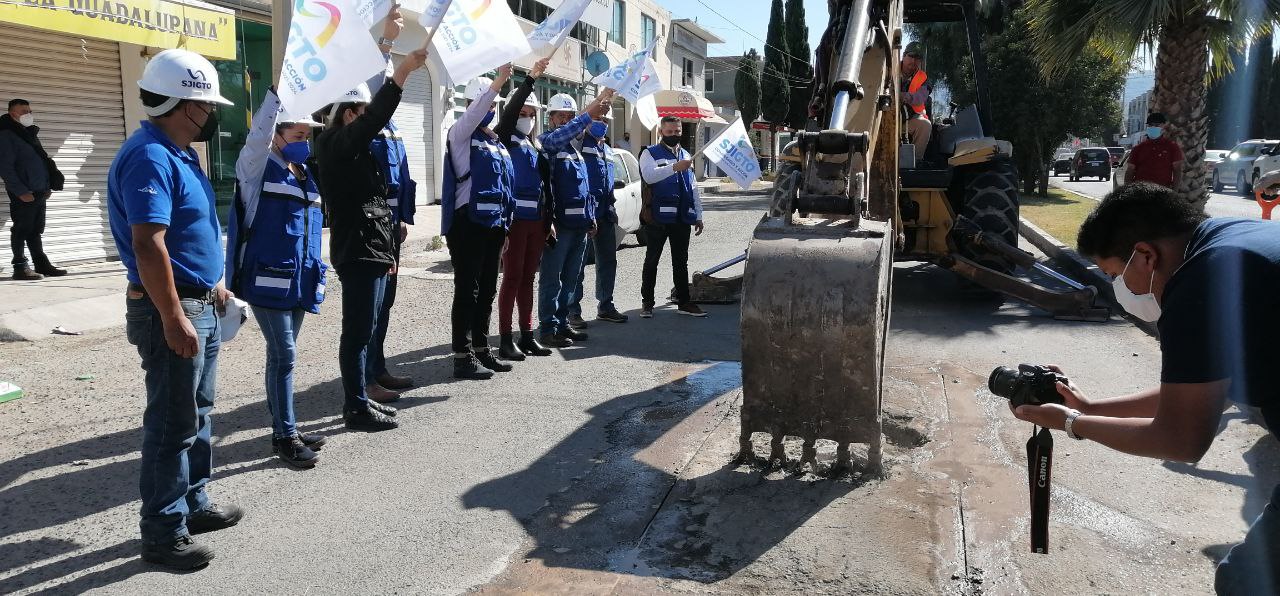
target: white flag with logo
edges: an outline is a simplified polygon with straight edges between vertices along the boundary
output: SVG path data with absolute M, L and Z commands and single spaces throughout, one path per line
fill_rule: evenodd
M 703 155 L 715 163 L 723 170 L 744 190 L 748 190 L 753 182 L 761 177 L 759 162 L 741 118 L 739 118 L 709 143 L 703 151 Z
M 442 62 L 452 81 L 462 83 L 530 53 L 529 42 L 505 0 L 429 0 L 419 22 L 429 30 L 439 27 L 432 39 L 433 52 Z
M 621 92 L 634 86 L 646 71 L 647 64 L 651 59 L 652 52 L 658 41 L 658 37 L 651 41 L 648 47 L 635 53 L 612 68 L 592 79 L 592 83 Z
M 385 59 L 358 13 L 355 0 L 300 0 L 295 4 L 278 87 L 285 114 L 310 114 L 386 68 Z
M 637 103 L 641 98 L 650 96 L 662 89 L 663 85 L 659 78 L 655 62 L 645 54 L 638 76 L 634 77 L 626 88 L 617 90 L 619 96 L 633 103 Z
M 588 7 L 592 4 L 592 0 L 564 0 L 562 4 L 558 7 L 527 36 L 532 51 L 536 52 L 547 47 L 559 47 L 569 36 L 574 27 L 579 21 Z

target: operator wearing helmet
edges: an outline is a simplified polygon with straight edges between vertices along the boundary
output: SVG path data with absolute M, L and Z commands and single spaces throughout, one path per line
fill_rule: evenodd
M 544 251 L 540 271 L 539 294 L 539 313 L 542 344 L 552 347 L 562 348 L 587 339 L 588 335 L 569 326 L 569 305 L 574 302 L 574 294 L 579 284 L 587 237 L 595 233 L 595 207 L 589 187 L 587 170 L 582 155 L 573 143 L 596 118 L 608 112 L 613 91 L 607 89 L 579 115 L 573 98 L 566 94 L 554 95 L 548 102 L 549 122 L 553 130 L 538 136 L 544 156 L 550 166 L 547 180 L 551 190 L 551 206 L 547 214 L 553 223 L 548 247 Z
M 527 356 L 549 356 L 552 352 L 538 342 L 532 328 L 533 286 L 549 230 L 544 218 L 543 179 L 542 169 L 547 165 L 540 160 L 540 152 L 533 134 L 536 128 L 541 105 L 533 93 L 535 83 L 549 63 L 550 57 L 537 62 L 521 84 L 509 97 L 494 131 L 506 145 L 513 161 L 515 209 L 502 258 L 503 275 L 498 295 L 500 343 L 499 354 L 503 359 L 521 361 Z M 518 304 L 521 335 L 518 344 L 513 340 L 512 309 Z
M 233 105 L 221 95 L 217 71 L 206 58 L 185 49 L 169 49 L 152 57 L 138 83 L 142 104 L 148 117 L 120 148 L 108 173 L 109 224 L 120 258 L 127 270 L 126 331 L 129 342 L 137 347 L 145 374 L 147 401 L 143 421 L 140 475 L 142 560 L 178 569 L 193 569 L 207 564 L 214 556 L 210 547 L 192 542 L 190 534 L 227 528 L 243 517 L 239 507 L 213 505 L 204 490 L 212 475 L 211 419 L 220 336 L 216 309 L 232 296 L 222 285 L 224 259 L 214 192 L 190 144 L 211 140 L 217 128 L 216 105 Z
M 921 68 L 924 53 L 922 45 L 918 42 L 911 42 L 904 48 L 900 71 L 900 100 L 909 115 L 904 123 L 907 129 L 909 139 L 915 147 L 917 159 L 922 158 L 930 140 L 932 132 L 932 125 L 927 112 L 927 104 L 933 85 L 928 80 L 927 74 Z
M 580 150 L 588 173 L 589 190 L 596 205 L 596 235 L 588 242 L 587 251 L 594 251 L 595 261 L 595 296 L 598 302 L 597 319 L 615 323 L 625 323 L 628 317 L 616 309 L 613 298 L 617 267 L 617 217 L 614 191 L 615 175 L 613 158 L 615 154 L 607 139 L 608 127 L 612 118 L 611 111 L 607 111 L 602 115 L 596 116 L 582 138 Z M 570 327 L 585 328 L 587 323 L 581 318 L 584 289 L 585 258 L 584 257 L 573 301 L 570 305 Z
M 496 359 L 490 351 L 488 341 L 489 324 L 496 292 L 500 256 L 514 207 L 514 166 L 506 146 L 490 128 L 495 116 L 499 91 L 511 75 L 511 64 L 500 67 L 497 79 L 476 78 L 466 86 L 467 109 L 448 132 L 442 200 L 442 226 L 455 274 L 451 319 L 455 378 L 481 380 L 492 378 L 495 372 L 509 372 L 513 367 Z
M 307 117 L 292 117 L 281 114 L 281 102 L 272 88 L 253 118 L 251 129 L 236 163 L 237 186 L 227 230 L 227 285 L 249 304 L 267 343 L 265 375 L 267 406 L 272 418 L 272 449 L 289 467 L 311 468 L 320 460 L 316 452 L 325 442 L 324 436 L 300 433 L 294 412 L 293 371 L 297 353 L 296 344 L 306 312 L 317 314 L 325 295 L 326 266 L 322 258 L 322 219 L 319 191 L 305 163 L 310 156 L 309 141 L 313 127 L 321 126 Z

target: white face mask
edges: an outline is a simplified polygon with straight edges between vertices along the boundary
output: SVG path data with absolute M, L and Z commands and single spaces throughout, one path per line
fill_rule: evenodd
M 1122 273 L 1114 279 L 1112 283 L 1117 302 L 1127 312 L 1141 320 L 1148 322 L 1156 322 L 1161 317 L 1161 308 L 1153 292 L 1154 270 L 1153 270 L 1147 293 L 1137 295 L 1129 289 L 1124 280 L 1124 275 L 1136 251 L 1131 254 Z
M 18 122 L 25 127 L 29 127 L 33 126 L 35 122 L 33 114 L 30 113 L 21 115 L 18 119 Z
M 533 130 L 535 123 L 535 119 L 531 117 L 526 118 L 522 117 L 517 120 L 516 129 L 525 135 L 529 135 Z

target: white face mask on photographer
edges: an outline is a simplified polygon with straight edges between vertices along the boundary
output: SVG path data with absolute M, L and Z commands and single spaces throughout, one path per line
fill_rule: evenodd
M 27 113 L 29 114 L 24 114 L 19 117 L 18 121 L 22 126 L 26 127 L 30 127 L 34 125 L 35 121 L 33 114 Z
M 516 125 L 516 129 L 524 135 L 529 135 L 532 131 L 535 123 L 535 119 L 531 117 L 527 118 L 522 117 L 517 120 Z
M 1139 295 L 1130 290 L 1124 280 L 1124 274 L 1136 253 L 1136 249 L 1130 256 L 1122 273 L 1112 280 L 1113 287 L 1117 302 L 1127 312 L 1141 320 L 1148 322 L 1156 322 L 1161 317 L 1161 308 L 1153 292 L 1154 280 L 1154 269 L 1152 273 L 1147 293 Z

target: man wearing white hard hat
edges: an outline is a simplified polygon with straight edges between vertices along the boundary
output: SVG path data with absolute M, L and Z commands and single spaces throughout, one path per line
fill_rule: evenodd
M 500 341 L 499 354 L 503 359 L 521 361 L 527 356 L 549 356 L 551 351 L 539 343 L 532 326 L 533 286 L 548 232 L 545 220 L 545 206 L 541 155 L 534 134 L 542 106 L 533 92 L 535 84 L 549 63 L 549 57 L 538 61 L 508 99 L 494 131 L 506 145 L 513 161 L 515 206 L 502 257 L 502 277 L 498 295 Z M 516 343 L 513 333 L 512 310 L 518 306 L 521 337 Z
M 352 430 L 374 432 L 397 428 L 394 408 L 369 399 L 368 357 L 370 343 L 375 334 L 389 273 L 395 263 L 396 249 L 387 182 L 371 149 L 372 142 L 385 129 L 400 102 L 405 84 L 410 74 L 425 64 L 427 51 L 420 49 L 408 53 L 374 95 L 365 84 L 346 94 L 331 108 L 327 126 L 314 142 L 321 191 L 330 226 L 330 259 L 342 285 L 342 327 L 338 351 L 344 398 L 343 413 L 345 426 Z
M 617 219 L 614 190 L 615 174 L 613 161 L 615 153 L 607 141 L 608 127 L 612 119 L 611 110 L 602 115 L 596 116 L 582 138 L 580 150 L 586 167 L 590 192 L 596 205 L 595 214 L 596 234 L 589 242 L 586 250 L 595 252 L 595 296 L 598 302 L 597 315 L 598 320 L 616 323 L 625 323 L 628 317 L 617 310 L 613 300 L 617 266 Z M 586 327 L 586 322 L 581 318 L 584 289 L 585 259 L 584 257 L 574 298 L 569 308 L 571 327 Z
M 514 166 L 506 146 L 490 128 L 495 118 L 499 91 L 511 75 L 511 64 L 500 67 L 497 79 L 477 78 L 468 83 L 465 90 L 468 107 L 449 130 L 442 196 L 442 226 L 454 271 L 454 294 L 451 311 L 452 348 L 455 378 L 481 380 L 492 378 L 495 372 L 509 372 L 512 366 L 497 359 L 490 350 L 488 339 L 489 325 L 496 291 L 500 256 L 514 208 Z
M 299 432 L 294 412 L 293 372 L 297 353 L 296 344 L 306 312 L 317 314 L 325 295 L 326 266 L 322 259 L 320 194 L 307 166 L 312 128 L 320 125 L 307 117 L 292 117 L 281 113 L 281 101 L 271 88 L 253 119 L 250 130 L 236 164 L 237 187 L 227 228 L 227 286 L 250 305 L 267 344 L 264 376 L 268 410 L 272 419 L 272 450 L 286 465 L 301 469 L 314 467 L 320 458 L 316 451 L 326 442 L 323 436 Z
M 595 233 L 595 206 L 590 192 L 585 163 L 579 150 L 574 144 L 596 117 L 608 111 L 612 90 L 607 90 L 579 115 L 576 101 L 565 93 L 549 98 L 547 110 L 551 130 L 538 137 L 549 168 L 548 181 L 551 192 L 551 206 L 547 215 L 552 220 L 551 236 L 543 255 L 539 275 L 539 314 L 542 344 L 550 347 L 563 348 L 587 339 L 587 334 L 571 327 L 569 323 L 569 306 L 580 281 L 587 236 Z
M 205 489 L 212 472 L 211 422 L 220 336 L 215 308 L 231 298 L 222 285 L 224 258 L 214 192 L 190 144 L 211 140 L 217 128 L 216 105 L 232 105 L 221 94 L 217 72 L 209 61 L 195 52 L 172 48 L 150 59 L 138 84 L 144 110 L 148 117 L 118 151 L 108 173 L 108 216 L 115 244 L 127 272 L 126 327 L 128 341 L 137 347 L 145 374 L 147 405 L 143 415 L 141 461 L 141 509 L 142 559 L 181 570 L 204 566 L 214 557 L 210 548 L 192 541 L 190 535 L 234 526 L 243 516 L 239 507 L 212 504 Z

